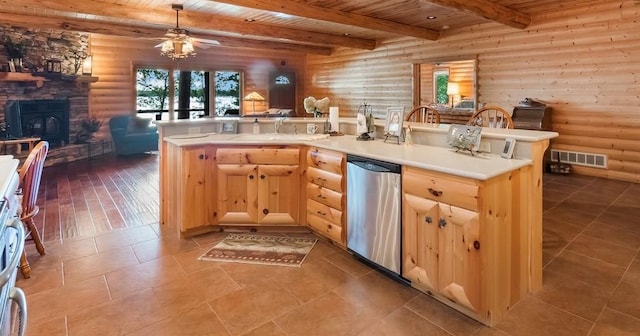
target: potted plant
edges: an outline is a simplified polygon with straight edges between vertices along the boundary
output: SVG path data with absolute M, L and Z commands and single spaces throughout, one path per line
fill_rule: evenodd
M 81 121 L 81 129 L 78 133 L 77 140 L 78 143 L 85 143 L 93 139 L 95 135 L 99 130 L 102 125 L 102 121 L 95 117 L 90 117 Z
M 21 68 L 23 59 L 25 55 L 26 39 L 16 43 L 7 36 L 2 43 L 6 50 L 10 60 L 16 68 Z

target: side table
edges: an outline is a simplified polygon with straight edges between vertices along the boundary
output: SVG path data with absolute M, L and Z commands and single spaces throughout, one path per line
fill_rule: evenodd
M 105 152 L 105 146 L 106 142 L 104 139 L 98 138 L 94 138 L 86 141 L 87 147 L 87 156 L 88 160 L 92 160 L 95 158 L 101 158 L 104 156 Z

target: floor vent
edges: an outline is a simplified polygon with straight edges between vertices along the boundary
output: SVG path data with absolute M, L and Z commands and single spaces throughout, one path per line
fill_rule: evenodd
M 558 157 L 561 161 L 559 162 L 572 164 L 605 169 L 607 168 L 607 155 L 578 152 L 572 151 L 559 150 L 551 149 L 551 160 L 554 162 L 558 162 Z

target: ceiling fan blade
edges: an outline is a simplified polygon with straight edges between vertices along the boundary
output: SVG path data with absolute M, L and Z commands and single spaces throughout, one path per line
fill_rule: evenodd
M 195 42 L 199 42 L 202 44 L 216 45 L 220 45 L 220 42 L 216 40 L 210 39 L 196 38 L 192 37 L 192 40 Z

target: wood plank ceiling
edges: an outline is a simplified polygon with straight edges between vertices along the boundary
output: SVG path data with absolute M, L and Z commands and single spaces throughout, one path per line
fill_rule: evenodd
M 172 3 L 185 5 L 179 16 L 180 27 L 188 29 L 193 37 L 205 40 L 216 40 L 223 46 L 237 48 L 253 48 L 330 55 L 334 47 L 344 47 L 373 50 L 380 41 L 400 36 L 410 36 L 436 42 L 444 32 L 457 28 L 489 22 L 494 22 L 516 29 L 525 29 L 534 22 L 535 14 L 543 14 L 563 8 L 589 6 L 599 0 L 355 0 L 217 0 L 42 0 L 0 0 L 0 23 L 36 28 L 69 30 L 139 38 L 154 39 L 161 38 L 168 28 L 175 26 L 175 13 L 171 8 Z

